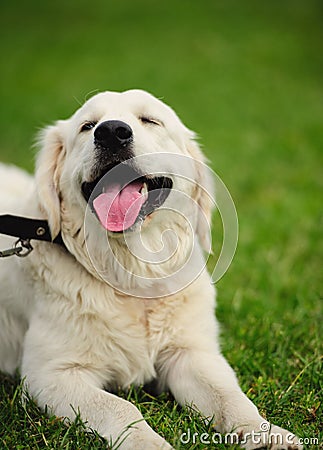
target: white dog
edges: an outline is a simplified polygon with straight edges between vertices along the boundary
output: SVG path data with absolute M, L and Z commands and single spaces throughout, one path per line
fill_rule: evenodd
M 78 410 L 89 428 L 97 430 L 107 441 L 125 450 L 163 449 L 172 448 L 165 440 L 149 427 L 135 406 L 112 393 L 116 387 L 126 388 L 156 380 L 160 389 L 169 389 L 179 404 L 193 406 L 222 433 L 235 432 L 244 448 L 260 448 L 269 445 L 273 434 L 282 437 L 270 447 L 276 449 L 300 449 L 301 445 L 293 434 L 276 426 L 264 427 L 265 422 L 253 404 L 241 391 L 233 371 L 220 353 L 217 325 L 214 315 L 215 289 L 204 266 L 202 248 L 209 248 L 209 232 L 207 224 L 210 219 L 212 204 L 212 184 L 200 150 L 194 140 L 194 134 L 185 127 L 170 108 L 146 92 L 133 90 L 122 93 L 100 93 L 89 100 L 71 117 L 45 129 L 41 136 L 35 179 L 16 168 L 0 166 L 0 212 L 47 220 L 53 239 L 60 235 L 64 244 L 32 241 L 34 249 L 26 258 L 13 257 L 0 260 L 0 369 L 12 373 L 19 367 L 28 389 L 41 407 L 47 406 L 56 415 L 73 419 Z M 12 246 L 13 239 L 1 236 L 0 250 Z M 260 432 L 261 438 L 254 439 L 253 433 Z

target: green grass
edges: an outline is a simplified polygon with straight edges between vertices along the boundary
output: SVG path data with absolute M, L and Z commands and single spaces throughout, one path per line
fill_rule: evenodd
M 322 4 L 319 0 L 225 1 L 161 1 L 148 0 L 88 3 L 83 0 L 46 2 L 34 0 L 27 2 L 15 0 L 1 5 L 0 30 L 1 53 L 0 120 L 0 159 L 33 170 L 33 153 L 30 149 L 37 129 L 56 119 L 68 117 L 89 94 L 96 90 L 122 90 L 138 86 L 150 91 L 174 107 L 186 124 L 198 132 L 204 149 L 216 171 L 228 186 L 238 210 L 240 229 L 238 250 L 229 271 L 218 284 L 218 317 L 222 324 L 223 352 L 238 374 L 243 388 L 268 419 L 297 433 L 300 437 L 322 439 L 321 331 L 322 327 L 322 245 L 323 82 L 323 49 Z M 31 401 L 21 404 L 19 379 L 2 375 L 0 395 L 0 449 L 99 449 L 105 446 L 99 435 L 85 433 L 80 420 L 68 428 L 55 418 L 45 416 Z M 199 433 L 210 431 L 189 411 L 182 411 L 167 394 L 157 399 L 147 397 L 142 390 L 133 390 L 124 396 L 137 404 L 151 425 L 168 439 L 177 448 L 211 448 L 205 445 L 178 445 L 178 436 L 189 428 Z M 216 222 L 214 236 L 216 240 L 219 226 Z

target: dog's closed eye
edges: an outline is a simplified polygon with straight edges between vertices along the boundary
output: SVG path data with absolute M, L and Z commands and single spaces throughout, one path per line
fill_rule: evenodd
M 140 116 L 139 119 L 142 123 L 147 124 L 159 126 L 162 126 L 163 124 L 160 120 L 147 116 Z

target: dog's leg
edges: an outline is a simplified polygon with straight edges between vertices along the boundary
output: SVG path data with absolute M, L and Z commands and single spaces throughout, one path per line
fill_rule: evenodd
M 303 447 L 298 443 L 297 437 L 282 428 L 270 425 L 262 418 L 254 404 L 243 393 L 238 385 L 235 375 L 233 371 L 222 355 L 210 352 L 204 352 L 200 350 L 180 350 L 171 357 L 168 363 L 166 383 L 177 401 L 182 405 L 187 405 L 196 409 L 205 417 L 213 421 L 215 428 L 222 433 L 233 433 L 232 438 L 240 442 L 241 446 L 247 449 L 266 448 L 269 444 L 271 449 L 299 449 Z
M 166 441 L 151 429 L 137 408 L 129 402 L 103 390 L 96 379 L 96 374 L 88 369 L 82 369 L 77 367 L 66 369 L 54 369 L 50 363 L 46 366 L 40 366 L 34 371 L 27 369 L 24 374 L 26 378 L 26 387 L 28 391 L 36 400 L 40 407 L 48 406 L 50 412 L 58 416 L 74 420 L 78 413 L 89 429 L 94 429 L 107 440 L 108 449 L 133 450 L 153 449 L 164 450 L 173 448 Z
M 21 316 L 15 315 L 6 308 L 1 306 L 0 307 L 0 370 L 8 373 L 12 375 L 19 366 L 21 361 L 23 339 L 27 329 L 27 323 Z

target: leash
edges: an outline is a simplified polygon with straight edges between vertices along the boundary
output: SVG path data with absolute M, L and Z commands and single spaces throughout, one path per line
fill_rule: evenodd
M 6 250 L 0 251 L 0 257 L 6 257 L 15 255 L 19 257 L 26 257 L 33 249 L 30 240 L 36 240 L 45 241 L 60 245 L 65 248 L 65 245 L 60 234 L 53 240 L 51 235 L 49 226 L 46 220 L 26 218 L 26 217 L 17 216 L 6 214 L 8 215 L 0 215 L 0 233 L 18 238 L 13 247 Z

